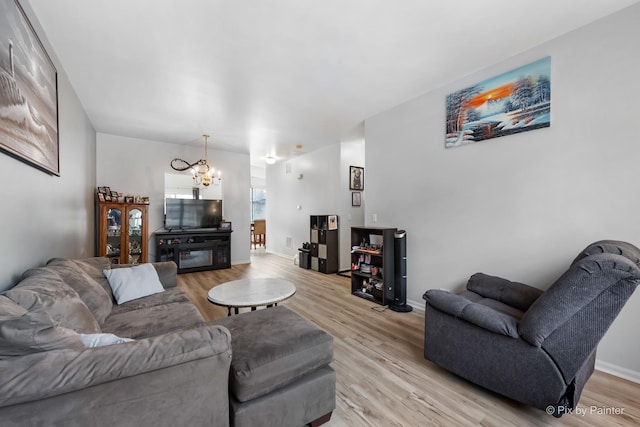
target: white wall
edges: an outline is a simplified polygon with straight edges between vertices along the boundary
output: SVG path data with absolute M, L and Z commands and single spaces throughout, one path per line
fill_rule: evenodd
M 254 188 L 259 188 L 263 189 L 266 188 L 266 167 L 264 166 L 251 165 L 251 186 Z
M 393 173 L 366 174 L 366 223 L 372 226 L 371 215 L 377 213 L 379 226 L 398 226 L 408 231 L 408 298 L 412 304 L 423 307 L 422 294 L 429 288 L 460 289 L 471 274 L 480 271 L 527 283 L 544 289 L 565 270 L 578 252 L 588 244 L 599 239 L 622 239 L 640 246 L 640 202 L 637 171 L 640 160 L 638 129 L 640 83 L 640 59 L 631 47 L 640 45 L 640 4 L 618 13 L 373 117 L 366 121 L 366 170 L 389 171 Z M 551 127 L 450 149 L 444 149 L 445 96 L 450 93 L 548 55 L 551 55 L 552 117 Z M 636 332 L 640 317 L 640 291 L 637 290 L 601 343 L 598 355 L 600 367 L 622 368 L 628 376 L 640 381 L 640 342 Z
M 99 186 L 108 186 L 113 190 L 130 194 L 150 197 L 149 216 L 149 242 L 150 260 L 155 260 L 155 243 L 153 232 L 163 228 L 164 173 L 174 173 L 170 166 L 171 159 L 178 157 L 194 161 L 202 157 L 202 147 L 166 143 L 97 133 L 97 162 L 96 179 Z M 220 168 L 223 174 L 223 214 L 225 219 L 232 222 L 233 230 L 231 242 L 231 258 L 232 264 L 250 263 L 249 247 L 250 219 L 250 201 L 249 197 L 250 179 L 249 155 L 213 150 L 209 148 L 209 158 L 215 167 Z
M 274 165 L 268 165 L 266 174 L 267 192 L 267 251 L 294 259 L 302 243 L 310 240 L 310 215 L 335 214 L 339 216 L 340 239 L 339 244 L 340 257 L 339 270 L 346 270 L 350 269 L 350 227 L 364 225 L 364 191 L 361 207 L 352 207 L 349 186 L 349 166 L 364 166 L 364 134 L 357 137 L 352 137 L 345 141 Z M 291 247 L 286 246 L 288 236 L 292 241 Z M 298 179 L 299 174 L 303 175 L 302 179 Z
M 29 5 L 23 4 L 25 11 L 58 71 L 58 98 L 60 177 L 52 176 L 0 152 L 0 197 L 3 207 L 0 219 L 3 229 L 0 257 L 2 264 L 0 271 L 0 290 L 8 289 L 16 283 L 25 269 L 42 265 L 52 257 L 74 258 L 92 256 L 94 247 L 93 208 L 95 180 L 95 132 L 66 75 Z
M 267 194 L 266 210 L 267 238 L 267 251 L 293 258 L 303 243 L 310 240 L 310 215 L 339 214 L 341 196 L 339 192 L 340 175 L 335 166 L 340 164 L 340 144 L 336 144 L 286 161 L 267 166 L 266 174 Z M 286 246 L 287 237 L 291 237 L 291 247 Z M 302 179 L 298 179 L 299 174 L 303 175 Z M 342 218 L 340 218 L 340 227 L 342 227 Z
M 351 258 L 350 254 L 351 246 L 351 227 L 364 225 L 365 200 L 366 184 L 361 194 L 361 207 L 356 207 L 352 206 L 352 190 L 349 190 L 350 178 L 350 166 L 365 167 L 365 151 L 364 135 L 358 140 L 340 143 L 340 182 L 338 192 L 340 199 L 340 204 L 339 208 L 340 216 L 340 271 L 350 270 L 350 266 Z M 367 176 L 367 169 L 365 168 L 365 181 Z

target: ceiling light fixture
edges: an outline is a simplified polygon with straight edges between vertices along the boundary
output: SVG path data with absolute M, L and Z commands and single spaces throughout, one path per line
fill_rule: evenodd
M 265 160 L 266 160 L 266 163 L 271 165 L 276 163 L 276 158 L 272 156 L 267 156 Z
M 193 163 L 191 163 L 179 158 L 174 158 L 171 162 L 172 169 L 179 171 L 185 171 L 190 169 L 192 173 L 195 185 L 199 185 L 201 184 L 206 187 L 212 183 L 216 184 L 220 184 L 221 178 L 221 171 L 217 169 L 217 177 L 214 177 L 215 170 L 208 162 L 208 138 L 211 136 L 207 134 L 203 134 L 205 142 L 204 146 L 205 148 L 205 154 L 204 159 L 201 159 Z

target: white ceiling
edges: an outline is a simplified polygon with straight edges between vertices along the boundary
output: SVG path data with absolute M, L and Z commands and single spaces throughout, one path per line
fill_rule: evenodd
M 265 0 L 28 0 L 97 132 L 175 143 L 202 144 L 202 133 L 209 133 L 214 148 L 251 154 L 252 164 L 268 155 L 286 159 L 300 143 L 306 152 L 350 138 L 365 118 L 638 2 L 627 0 Z

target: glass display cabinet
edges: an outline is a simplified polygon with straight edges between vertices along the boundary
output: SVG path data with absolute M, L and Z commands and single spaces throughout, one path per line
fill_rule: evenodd
M 148 256 L 148 234 L 147 230 L 148 214 L 148 205 L 144 204 L 104 202 L 98 202 L 96 231 L 97 235 L 97 256 L 105 256 L 109 258 L 112 264 L 133 264 L 146 263 Z

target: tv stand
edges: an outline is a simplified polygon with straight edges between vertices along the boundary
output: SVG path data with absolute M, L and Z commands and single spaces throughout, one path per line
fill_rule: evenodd
M 178 273 L 184 273 L 217 269 L 230 268 L 231 264 L 230 256 L 231 252 L 231 230 L 205 229 L 194 229 L 190 230 L 168 230 L 155 233 L 156 249 L 156 261 L 174 261 L 178 267 Z

